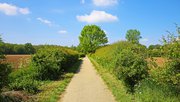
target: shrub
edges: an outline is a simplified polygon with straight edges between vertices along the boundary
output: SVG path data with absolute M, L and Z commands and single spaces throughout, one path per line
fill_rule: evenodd
M 8 74 L 11 73 L 11 66 L 9 64 L 1 63 L 0 64 L 0 90 L 1 92 L 1 88 L 6 85 L 7 85 L 8 81 Z
M 35 78 L 36 74 L 35 70 L 33 69 L 29 66 L 29 68 L 26 68 L 20 69 L 14 72 L 9 75 L 10 83 L 9 85 L 10 89 L 17 90 L 23 90 L 27 91 L 31 93 L 34 93 L 38 91 L 38 82 Z
M 48 47 L 45 47 L 41 49 L 34 55 L 33 54 L 32 60 L 32 64 L 34 69 L 36 70 L 37 74 L 37 78 L 40 80 L 53 80 L 59 78 L 64 72 L 68 70 L 68 66 L 69 67 L 73 64 L 78 61 L 79 56 L 77 52 L 69 49 L 67 48 Z
M 151 57 L 161 57 L 163 53 L 162 54 L 161 49 L 151 49 L 153 50 L 148 50 L 148 56 Z
M 160 84 L 165 85 L 167 85 L 172 88 L 176 88 L 175 89 L 178 93 L 180 90 L 180 60 L 172 60 L 168 62 L 167 62 L 164 68 L 159 68 L 161 69 L 156 70 L 156 72 L 152 73 L 152 76 L 155 80 L 157 82 Z
M 127 88 L 127 92 L 129 92 L 134 93 L 134 89 L 135 85 L 139 85 L 138 84 L 141 80 L 146 78 L 148 75 L 148 70 L 147 63 L 142 57 L 130 50 L 123 50 L 119 53 L 118 58 L 116 63 L 115 72 L 118 78 L 123 80 L 124 83 Z
M 13 83 L 9 84 L 10 89 L 17 90 L 23 90 L 27 91 L 31 93 L 34 93 L 38 91 L 38 81 L 37 80 L 29 79 L 31 78 L 26 78 L 26 76 L 21 77 L 23 78 L 17 78 Z
M 179 87 L 180 90 L 180 62 L 179 60 L 174 60 L 172 61 L 168 63 L 167 62 L 166 69 L 166 75 L 168 78 L 166 80 L 167 82 L 174 86 L 175 86 Z
M 37 53 L 32 56 L 31 62 L 29 66 L 25 66 L 25 68 L 22 68 L 10 74 L 9 78 L 11 79 L 10 82 L 9 87 L 14 90 L 24 90 L 33 93 L 37 92 L 40 84 L 39 82 L 43 80 L 54 80 L 60 77 L 69 66 L 75 63 L 78 59 L 78 53 L 72 50 L 66 48 L 52 47 L 48 46 L 48 47 L 45 46 L 37 51 Z
M 164 45 L 162 49 L 164 53 L 165 57 L 172 59 L 179 59 L 180 57 L 180 52 L 179 54 L 180 50 L 180 42 L 175 42 L 173 43 Z
M 57 79 L 62 73 L 63 65 L 66 61 L 67 60 L 65 56 L 66 56 L 63 52 L 59 50 L 54 48 L 55 49 L 50 49 L 46 48 L 39 50 L 32 58 L 33 69 L 34 67 L 37 73 L 37 78 L 40 80 Z

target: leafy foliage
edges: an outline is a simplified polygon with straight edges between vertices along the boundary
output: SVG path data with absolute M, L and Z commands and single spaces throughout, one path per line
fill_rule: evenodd
M 6 85 L 7 85 L 8 81 L 8 76 L 10 72 L 11 74 L 11 66 L 10 65 L 6 63 L 2 63 L 2 60 L 4 60 L 4 55 L 2 54 L 2 50 L 1 46 L 3 43 L 1 36 L 0 38 L 0 91 L 1 93 L 1 88 Z
M 3 41 L 1 37 L 1 34 L 0 36 L 0 43 L 3 43 Z
M 31 43 L 27 43 L 23 46 L 25 47 L 26 54 L 34 54 L 35 53 L 35 49 L 32 45 Z
M 95 25 L 86 25 L 88 26 L 84 26 L 83 30 L 81 31 L 81 35 L 79 36 L 79 40 L 80 42 L 79 47 L 80 51 L 82 51 L 84 53 L 90 53 L 95 51 L 99 46 L 104 44 L 108 42 L 105 32 L 102 30 L 101 29 L 101 28 Z
M 116 74 L 119 79 L 122 79 L 125 85 L 128 89 L 128 93 L 129 92 L 133 93 L 134 91 L 135 84 L 136 86 L 141 80 L 146 78 L 148 75 L 148 70 L 147 63 L 143 58 L 132 51 L 130 50 L 122 50 L 118 56 L 118 59 L 117 59 L 115 71 L 118 74 Z
M 70 49 L 64 48 L 44 46 L 40 49 L 39 49 L 37 53 L 32 56 L 32 58 L 31 62 L 29 66 L 25 68 L 22 68 L 10 74 L 9 79 L 10 77 L 10 82 L 9 87 L 14 90 L 25 90 L 29 92 L 34 93 L 38 91 L 38 87 L 40 86 L 40 82 L 46 80 L 55 80 L 61 77 L 68 68 L 73 64 L 78 61 L 78 58 L 79 56 L 77 52 Z
M 57 49 L 49 49 L 45 48 L 47 49 L 42 49 L 38 51 L 34 56 L 33 54 L 32 61 L 34 67 L 37 71 L 37 75 L 38 79 L 42 80 L 53 79 L 57 79 L 62 73 L 63 67 L 62 69 L 63 65 L 64 61 L 65 63 L 65 54 L 60 51 Z
M 164 55 L 164 56 L 170 59 L 179 59 L 180 57 L 180 52 L 179 54 L 180 50 L 180 42 L 173 42 L 175 43 L 168 44 L 163 46 L 162 48 Z
M 180 60 L 172 60 L 174 61 L 167 62 L 165 66 L 163 67 L 165 68 L 160 68 L 157 70 L 155 71 L 157 72 L 153 72 L 152 76 L 155 80 L 156 82 L 163 85 L 167 85 L 173 87 L 171 88 L 175 88 L 175 89 L 178 93 L 180 90 L 180 66 L 179 68 L 180 64 Z
M 162 45 L 156 44 L 158 45 L 150 45 L 148 48 L 148 56 L 151 57 L 162 57 L 164 54 L 162 50 L 160 49 L 162 49 Z
M 143 38 L 140 36 L 140 31 L 139 31 L 135 29 L 131 29 L 127 31 L 126 35 L 126 39 L 130 42 L 137 44 L 139 43 L 139 39 Z
M 38 83 L 35 76 L 37 75 L 35 70 L 33 69 L 31 65 L 29 66 L 27 67 L 29 68 L 22 68 L 16 71 L 11 73 L 9 76 L 10 81 L 9 85 L 10 89 L 17 90 L 25 90 L 31 93 L 34 93 L 38 91 Z
M 120 79 L 118 84 L 113 85 L 111 91 L 115 87 L 120 84 L 121 81 L 125 83 L 126 82 L 122 81 L 126 79 L 122 77 L 126 75 L 127 79 L 130 76 L 137 75 L 136 72 L 142 72 L 137 70 L 142 68 L 142 69 L 147 67 L 147 63 L 146 61 L 148 58 L 149 51 L 152 50 L 156 49 L 158 53 L 163 54 L 160 56 L 164 55 L 164 51 L 168 51 L 168 49 L 162 49 L 164 45 L 160 46 L 154 46 L 151 48 L 145 49 L 147 48 L 139 44 L 133 44 L 130 42 L 125 41 L 121 41 L 116 43 L 102 47 L 97 49 L 95 53 L 90 56 L 93 60 L 101 66 L 98 70 L 106 70 L 105 72 L 103 71 L 103 73 L 107 73 L 112 75 L 111 77 L 115 77 L 116 79 L 116 76 Z M 180 85 L 177 84 L 179 79 L 179 71 L 176 69 L 179 69 L 179 65 L 174 60 L 178 61 L 180 59 L 176 57 L 172 58 L 168 60 L 169 59 L 166 60 L 171 62 L 165 62 L 167 63 L 166 67 L 160 68 L 157 66 L 150 70 L 144 72 L 147 73 L 149 77 L 145 76 L 142 73 L 142 81 L 141 77 L 137 79 L 140 79 L 139 81 L 135 80 L 137 77 L 132 78 L 133 82 L 127 81 L 127 83 L 131 83 L 132 87 L 134 82 L 137 82 L 137 84 L 133 86 L 135 87 L 129 88 L 129 92 L 130 91 L 135 91 L 133 100 L 140 102 L 142 102 L 147 101 L 145 102 L 154 101 L 159 101 L 163 102 L 170 101 L 178 102 L 179 98 L 179 90 L 178 86 L 180 86 Z M 110 78 L 110 77 L 106 76 L 108 78 L 103 80 L 107 80 L 107 84 L 110 85 L 113 81 L 107 79 Z M 142 65 L 140 68 L 134 66 L 136 65 Z M 115 98 L 119 98 L 119 96 L 117 96 L 117 92 L 113 94 L 118 97 Z M 124 67 L 119 66 L 124 63 Z M 152 64 L 148 62 L 148 67 L 150 67 L 149 64 Z M 115 63 L 120 63 L 118 64 L 120 65 L 117 64 L 117 68 Z M 126 59 L 128 60 L 122 60 L 122 58 Z M 175 63 L 173 64 L 167 64 L 169 63 Z M 125 66 L 127 65 L 131 66 L 129 67 Z M 124 96 L 128 96 L 125 93 Z M 179 51 L 176 46 L 177 51 Z M 133 66 L 133 61 L 135 65 Z M 126 65 L 125 62 L 126 62 L 128 63 Z M 174 84 L 172 83 L 176 83 L 176 85 Z M 140 74 L 141 76 L 141 73 L 137 73 Z M 168 45 L 171 46 L 173 45 Z M 128 70 L 123 70 L 126 69 Z M 121 72 L 123 71 L 124 73 Z M 126 74 L 129 73 L 131 74 Z
M 9 64 L 1 63 L 0 64 L 0 90 L 1 92 L 1 88 L 6 85 L 7 85 L 8 81 L 8 76 L 11 72 L 11 66 Z

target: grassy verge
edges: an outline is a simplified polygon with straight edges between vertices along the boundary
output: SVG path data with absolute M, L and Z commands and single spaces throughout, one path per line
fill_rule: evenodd
M 89 57 L 91 61 L 102 78 L 107 85 L 108 87 L 111 91 L 115 98 L 117 102 L 130 102 L 134 100 L 132 100 L 133 96 L 131 95 L 126 93 L 126 91 L 123 85 L 121 84 L 123 83 L 114 76 L 112 76 L 114 75 L 110 73 L 108 69 L 104 68 L 102 68 L 98 63 L 97 64 L 95 60 L 92 59 L 94 58 Z
M 117 102 L 180 102 L 177 100 L 180 100 L 179 95 L 179 94 L 174 93 L 172 89 L 167 86 L 163 85 L 156 85 L 158 84 L 154 82 L 150 79 L 147 79 L 142 81 L 140 87 L 137 87 L 134 95 L 126 93 L 125 87 L 124 86 L 121 81 L 116 78 L 108 68 L 103 67 L 99 64 L 91 57 L 89 57 L 91 61 L 95 67 L 97 71 L 100 75 L 108 87 L 111 91 L 115 98 Z
M 40 85 L 40 90 L 42 90 L 41 92 L 34 96 L 35 98 L 36 96 L 36 101 L 41 102 L 57 102 L 60 98 L 60 96 L 64 91 L 66 87 L 71 80 L 72 77 L 79 67 L 81 63 L 81 61 L 77 62 L 75 65 L 74 64 L 72 68 L 68 68 L 70 69 L 63 77 L 63 79 L 60 79 L 56 81 L 51 81 L 45 82 L 45 84 L 41 86 Z

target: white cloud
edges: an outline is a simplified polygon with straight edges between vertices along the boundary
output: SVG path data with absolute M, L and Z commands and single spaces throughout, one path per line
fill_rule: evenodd
M 150 41 L 146 38 L 144 38 L 139 40 L 142 42 L 145 42 Z
M 81 3 L 84 4 L 85 4 L 85 0 L 81 0 Z
M 43 23 L 49 25 L 47 26 L 52 26 L 52 22 L 50 21 L 39 17 L 39 18 L 36 19 Z
M 5 3 L 0 3 L 0 12 L 2 12 L 7 15 L 11 16 L 19 14 L 24 14 L 25 15 L 30 13 L 29 9 L 27 8 L 21 8 L 14 5 L 9 4 Z
M 90 15 L 84 14 L 86 15 L 80 16 L 76 16 L 77 20 L 82 22 L 93 23 L 107 22 L 111 22 L 119 20 L 118 19 L 118 17 L 116 16 L 114 16 L 105 12 L 106 11 L 99 11 L 93 10 Z
M 118 0 L 93 0 L 93 4 L 97 6 L 110 6 L 114 5 L 118 3 Z
M 57 32 L 60 34 L 64 34 L 69 33 L 65 30 L 61 30 Z

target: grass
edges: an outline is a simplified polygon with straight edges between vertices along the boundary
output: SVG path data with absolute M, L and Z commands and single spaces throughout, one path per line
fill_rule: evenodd
M 108 69 L 104 68 L 101 67 L 103 66 L 101 66 L 91 57 L 89 57 L 91 61 L 102 78 L 108 87 L 111 91 L 113 95 L 114 95 L 117 102 L 129 102 L 133 101 L 132 98 L 133 100 L 133 96 L 129 94 L 127 94 L 125 88 L 120 80 L 119 80 L 111 73 L 110 73 Z
M 66 87 L 71 80 L 71 79 L 76 71 L 77 71 L 81 63 L 81 60 L 79 61 L 70 68 L 68 69 L 70 69 L 63 77 L 63 78 L 56 81 L 48 81 L 43 84 L 45 85 L 40 86 L 40 90 L 42 90 L 41 92 L 34 96 L 36 100 L 36 101 L 41 102 L 58 102 L 56 101 L 60 100 L 61 97 L 60 97 L 63 92 L 65 91 Z
M 154 82 L 151 80 L 145 79 L 147 80 L 145 80 L 142 82 L 140 87 L 138 88 L 137 89 L 136 94 L 135 92 L 135 97 L 137 102 L 179 102 L 180 98 L 179 95 L 177 95 L 174 91 L 173 93 L 174 89 L 170 88 L 166 85 L 159 85 L 155 82 Z

